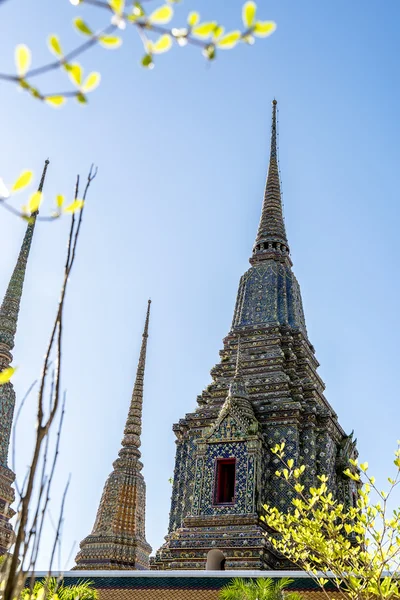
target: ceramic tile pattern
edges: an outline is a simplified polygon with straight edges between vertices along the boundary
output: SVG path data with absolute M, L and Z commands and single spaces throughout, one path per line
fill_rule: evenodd
M 176 460 L 168 537 L 151 562 L 152 570 L 204 569 L 209 550 L 217 548 L 223 552 L 226 569 L 280 569 L 288 567 L 266 540 L 264 527 L 260 518 L 265 502 L 286 510 L 291 509 L 292 493 L 286 482 L 276 477 L 275 472 L 280 464 L 270 450 L 276 443 L 286 442 L 286 457 L 307 466 L 303 481 L 308 487 L 316 484 L 317 474 L 328 474 L 331 491 L 348 504 L 352 497 L 352 484 L 344 480 L 342 473 L 346 460 L 356 454 L 355 441 L 343 431 L 332 408 L 324 396 L 324 385 L 317 372 L 318 362 L 307 334 L 300 289 L 292 269 L 292 262 L 283 218 L 276 144 L 276 101 L 272 108 L 271 153 L 260 222 L 250 261 L 251 267 L 240 280 L 231 330 L 223 342 L 219 363 L 211 370 L 212 382 L 197 399 L 198 407 L 173 427 L 177 438 Z M 235 503 L 230 505 L 215 505 L 215 466 L 217 458 L 236 458 Z M 236 367 L 240 339 L 240 378 Z
M 83 570 L 110 569 L 114 570 L 134 569 L 141 570 L 149 568 L 150 545 L 146 541 L 145 528 L 146 485 L 141 471 L 143 466 L 140 460 L 141 454 L 139 448 L 141 444 L 143 393 L 143 389 L 147 343 L 151 300 L 149 299 L 136 377 L 121 449 L 118 457 L 114 463 L 112 472 L 106 481 L 92 533 L 80 543 L 80 550 L 76 558 L 76 569 Z
M 260 520 L 265 502 L 290 511 L 292 494 L 287 484 L 274 475 L 280 463 L 269 449 L 277 443 L 286 442 L 286 457 L 307 466 L 303 481 L 306 486 L 316 485 L 317 474 L 328 474 L 331 491 L 344 502 L 351 503 L 355 488 L 342 474 L 349 457 L 356 457 L 355 441 L 343 431 L 333 409 L 324 396 L 324 384 L 317 373 L 318 363 L 307 333 L 300 288 L 292 269 L 292 262 L 283 218 L 276 141 L 276 101 L 272 106 L 271 151 L 260 222 L 250 260 L 250 267 L 240 280 L 231 329 L 223 342 L 219 361 L 211 371 L 212 381 L 197 399 L 197 408 L 173 426 L 176 437 L 176 456 L 168 533 L 166 541 L 149 563 L 150 547 L 145 538 L 145 514 L 146 492 L 139 447 L 142 423 L 143 386 L 150 305 L 147 313 L 136 379 L 121 449 L 105 485 L 92 532 L 81 543 L 76 568 L 82 570 L 200 570 L 205 568 L 208 552 L 218 549 L 224 554 L 226 570 L 286 569 L 288 565 L 274 550 L 266 538 L 264 523 Z M 0 387 L 0 412 L 2 431 L 0 450 L 0 550 L 5 550 L 13 536 L 10 524 L 13 473 L 7 468 L 7 454 L 15 400 L 12 385 Z M 19 258 L 0 312 L 0 369 L 10 364 L 26 265 L 35 222 L 28 227 Z M 216 460 L 236 459 L 234 502 L 230 504 L 216 504 Z M 189 590 L 174 589 L 166 578 L 166 588 L 150 589 L 148 580 L 140 592 L 140 597 L 177 598 L 190 595 Z M 122 578 L 112 588 L 101 589 L 101 598 L 138 598 L 137 589 L 122 587 Z M 197 598 L 216 598 L 216 589 L 199 586 L 194 590 Z
M 9 506 L 14 502 L 15 494 L 12 484 L 16 476 L 8 466 L 8 456 L 15 403 L 15 394 L 13 386 L 11 382 L 0 386 L 0 555 L 5 553 L 12 543 L 14 536 L 10 520 L 16 512 Z M 34 213 L 27 227 L 18 258 L 0 309 L 0 372 L 9 367 L 13 358 L 12 353 L 16 332 L 26 270 L 36 222 L 37 213 Z M 38 190 L 42 191 L 49 161 L 46 160 Z

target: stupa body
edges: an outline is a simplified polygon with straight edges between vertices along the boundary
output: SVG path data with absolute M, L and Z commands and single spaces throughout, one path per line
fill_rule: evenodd
M 0 556 L 5 554 L 12 544 L 15 536 L 10 521 L 16 513 L 11 506 L 15 498 L 15 492 L 12 486 L 15 476 L 8 463 L 8 458 L 16 397 L 13 385 L 10 381 L 0 387 Z M 20 252 L 0 308 L 0 373 L 10 367 L 13 359 L 12 352 L 14 348 L 21 302 L 27 266 L 36 224 L 37 211 L 30 217 L 21 247 Z M 46 160 L 39 186 L 38 191 L 42 192 L 49 162 Z
M 113 464 L 113 470 L 106 481 L 92 532 L 80 544 L 80 549 L 77 555 L 75 570 L 143 570 L 149 568 L 149 558 L 152 548 L 146 541 L 145 530 L 146 486 L 142 471 L 141 453 L 139 449 L 141 445 L 143 390 L 151 300 L 149 299 L 135 382 L 121 446 L 118 457 Z
M 281 569 L 288 566 L 266 541 L 262 506 L 266 503 L 290 510 L 293 495 L 287 484 L 274 475 L 280 464 L 270 450 L 276 443 L 285 442 L 286 457 L 307 466 L 303 479 L 305 487 L 316 485 L 318 474 L 328 474 L 331 491 L 344 502 L 353 503 L 356 490 L 343 473 L 348 458 L 356 455 L 355 442 L 342 429 L 334 411 L 324 396 L 324 384 L 317 373 L 318 362 L 307 334 L 300 289 L 294 273 L 283 219 L 276 142 L 276 101 L 273 105 L 270 160 L 260 222 L 248 270 L 241 278 L 230 332 L 224 340 L 219 363 L 211 370 L 212 382 L 197 399 L 198 408 L 174 425 L 177 447 L 168 535 L 152 562 L 150 568 L 160 570 L 218 568 L 233 569 Z M 240 370 L 236 366 L 239 343 L 240 347 Z

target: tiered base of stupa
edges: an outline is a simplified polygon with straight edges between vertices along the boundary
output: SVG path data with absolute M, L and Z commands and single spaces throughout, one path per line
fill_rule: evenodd
M 248 516 L 225 515 L 221 517 L 187 517 L 184 521 L 184 526 L 165 537 L 166 542 L 151 560 L 150 569 L 155 570 L 184 570 L 205 569 L 210 550 L 217 549 L 225 556 L 224 565 L 225 570 L 272 570 L 285 568 L 285 564 L 280 561 L 273 553 L 265 537 L 265 528 L 256 515 Z
M 152 549 L 146 542 L 139 540 L 135 543 L 132 537 L 99 535 L 89 535 L 82 543 L 83 547 L 79 553 L 77 559 L 78 564 L 72 570 L 144 570 L 149 569 L 149 555 Z

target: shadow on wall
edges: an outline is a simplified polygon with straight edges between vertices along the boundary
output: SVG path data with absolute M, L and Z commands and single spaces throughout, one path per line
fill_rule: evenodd
M 207 556 L 206 569 L 208 571 L 221 571 L 225 570 L 225 556 L 221 550 L 217 549 L 213 549 L 208 552 Z

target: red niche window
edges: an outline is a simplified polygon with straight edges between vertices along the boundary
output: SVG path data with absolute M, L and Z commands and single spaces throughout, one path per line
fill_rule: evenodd
M 215 480 L 215 504 L 234 504 L 235 500 L 235 490 L 236 468 L 236 458 L 231 458 L 229 459 L 216 459 Z

